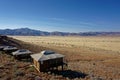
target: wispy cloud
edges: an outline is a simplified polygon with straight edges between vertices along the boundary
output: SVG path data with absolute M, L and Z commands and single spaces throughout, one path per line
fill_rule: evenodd
M 68 24 L 70 26 L 74 26 L 72 25 L 77 26 L 87 26 L 91 27 L 94 26 L 92 27 L 97 26 L 101 24 L 97 24 L 90 22 L 81 21 L 75 20 L 69 20 L 61 18 L 57 18 L 53 17 L 54 18 L 45 18 L 49 21 L 47 22 L 51 21 L 49 22 L 56 22 L 58 24 L 63 25 L 61 24 L 65 25 Z
M 47 18 L 53 20 L 64 21 L 66 19 L 61 18 L 57 18 L 53 17 L 51 18 Z

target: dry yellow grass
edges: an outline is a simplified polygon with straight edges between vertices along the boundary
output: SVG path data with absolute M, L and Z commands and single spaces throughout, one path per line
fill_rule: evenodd
M 47 36 L 49 37 L 43 36 L 10 36 L 12 37 L 19 40 L 30 43 L 30 44 L 39 45 L 56 51 L 66 55 L 66 57 L 69 63 L 68 64 L 70 69 L 78 71 L 80 71 L 89 75 L 87 79 L 87 77 L 84 79 L 83 80 L 92 80 L 91 78 L 91 74 L 92 76 L 101 77 L 105 80 L 109 80 L 113 79 L 119 80 L 120 78 L 120 37 L 69 37 L 51 36 Z
M 15 38 L 19 40 L 23 40 L 21 41 L 27 42 L 38 45 L 47 46 L 47 47 L 52 46 L 67 47 L 77 47 L 77 48 L 81 47 L 85 47 L 97 49 L 101 49 L 113 51 L 120 52 L 120 37 L 64 37 L 52 36 L 48 37 L 42 36 L 13 36 L 11 37 Z

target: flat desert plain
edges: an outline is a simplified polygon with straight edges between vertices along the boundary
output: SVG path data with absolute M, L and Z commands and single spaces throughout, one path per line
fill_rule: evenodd
M 75 37 L 69 36 L 70 37 L 58 36 L 9 36 L 14 38 L 31 44 L 45 47 L 48 49 L 50 49 L 62 54 L 64 54 L 66 57 L 67 62 L 68 60 L 68 69 L 69 69 L 84 73 L 88 75 L 85 79 L 89 78 L 89 80 L 120 80 L 120 37 L 116 36 L 112 37 L 112 36 L 107 37 L 109 36 L 92 37 L 86 36 L 88 37 L 73 36 Z M 34 50 L 34 47 L 33 48 Z

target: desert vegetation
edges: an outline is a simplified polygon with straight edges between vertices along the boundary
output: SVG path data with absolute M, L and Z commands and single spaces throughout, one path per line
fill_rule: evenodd
M 13 43 L 19 48 L 23 48 L 31 50 L 33 53 L 37 53 L 43 50 L 47 50 L 49 49 L 54 51 L 65 55 L 68 63 L 68 68 L 61 72 L 61 71 L 48 72 L 46 73 L 40 72 L 40 73 L 33 67 L 31 62 L 27 61 L 20 61 L 15 59 L 10 55 L 5 54 L 7 53 L 1 52 L 0 53 L 0 72 L 1 72 L 0 76 L 0 80 L 44 80 L 119 80 L 120 78 L 120 37 L 77 37 L 73 37 L 51 36 L 47 37 L 43 36 L 9 36 L 13 38 L 6 38 L 9 39 L 4 41 L 13 44 Z
M 22 36 L 14 36 L 15 39 L 16 37 L 16 39 L 31 43 L 37 45 L 47 46 L 47 47 L 51 46 L 66 47 L 74 47 L 72 48 L 77 47 L 77 48 L 81 47 L 84 47 L 98 49 L 110 50 L 113 51 L 120 52 L 120 37 L 59 37 L 61 36 L 57 37 L 59 36 L 46 37 L 42 36 L 44 37 L 32 36 L 24 36 L 26 37 Z
M 43 36 L 11 36 L 14 38 L 28 43 L 31 44 L 38 46 L 42 46 L 55 51 L 66 55 L 66 58 L 68 62 L 68 68 L 73 70 L 76 71 L 87 74 L 87 77 L 83 78 L 83 80 L 85 79 L 86 80 L 117 80 L 115 79 L 119 80 L 120 78 L 120 37 L 85 37 L 65 37 L 51 36 L 47 37 Z

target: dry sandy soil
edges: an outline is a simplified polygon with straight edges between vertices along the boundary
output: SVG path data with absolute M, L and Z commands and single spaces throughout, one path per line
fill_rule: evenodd
M 19 40 L 26 42 L 29 44 L 30 44 L 35 46 L 29 47 L 25 47 L 35 52 L 38 52 L 42 50 L 49 49 L 53 50 L 59 53 L 66 55 L 66 59 L 68 62 L 68 71 L 66 71 L 67 76 L 64 76 L 64 74 L 57 76 L 49 75 L 50 77 L 52 76 L 52 79 L 50 80 L 60 80 L 58 79 L 65 80 L 73 79 L 76 80 L 120 80 L 120 37 L 64 37 L 52 36 L 48 37 L 42 36 L 10 36 L 12 37 Z M 43 75 L 47 75 L 47 74 L 36 73 L 38 76 Z M 51 78 L 47 77 L 49 78 L 41 78 L 44 80 L 48 80 Z M 41 50 L 39 46 L 41 46 L 43 47 Z M 70 76 L 74 76 L 71 78 Z M 30 63 L 25 63 L 28 64 Z M 4 63 L 4 60 L 3 61 Z M 16 63 L 16 60 L 15 61 Z M 29 71 L 29 68 L 28 69 Z M 69 72 L 71 73 L 68 73 Z M 64 77 L 61 77 L 62 76 Z

